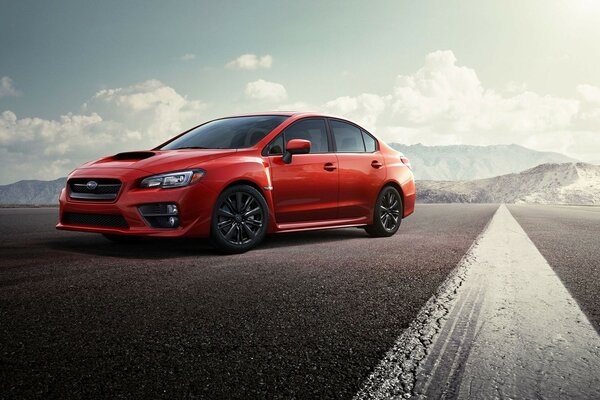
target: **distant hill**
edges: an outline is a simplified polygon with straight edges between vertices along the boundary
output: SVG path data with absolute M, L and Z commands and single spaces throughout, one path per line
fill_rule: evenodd
M 464 202 L 471 203 L 484 202 L 500 202 L 513 203 L 517 202 L 576 204 L 600 204 L 600 165 L 581 163 L 553 163 L 540 165 L 522 172 L 469 181 L 440 181 L 422 180 L 417 182 L 417 201 L 425 203 Z M 0 186 L 0 204 L 57 204 L 60 191 L 65 187 L 66 177 L 51 181 L 26 180 L 7 185 Z
M 443 146 L 407 145 L 392 143 L 392 147 L 404 153 L 410 160 L 413 167 L 413 171 L 417 180 L 469 180 L 486 178 L 513 173 L 520 172 L 538 165 L 548 163 L 559 163 L 576 162 L 579 161 L 558 153 L 536 151 L 517 145 L 502 145 L 482 146 L 460 145 Z
M 514 203 L 571 204 L 600 205 L 600 166 L 584 163 L 565 163 L 563 164 L 543 164 L 519 173 L 509 174 L 491 178 L 469 181 L 417 181 L 417 201 L 424 203 Z
M 11 184 L 0 186 L 0 204 L 58 204 L 58 199 L 61 189 L 65 187 L 66 183 L 66 178 L 60 178 L 52 181 L 30 180 L 24 180 Z

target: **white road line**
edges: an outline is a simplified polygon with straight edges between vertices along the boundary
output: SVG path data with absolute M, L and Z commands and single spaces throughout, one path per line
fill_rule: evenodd
M 436 295 L 426 305 L 367 380 L 355 399 L 381 399 L 405 397 L 428 398 L 544 398 L 600 398 L 600 338 L 562 283 L 506 207 L 501 205 L 487 228 L 459 265 L 458 272 L 447 280 Z

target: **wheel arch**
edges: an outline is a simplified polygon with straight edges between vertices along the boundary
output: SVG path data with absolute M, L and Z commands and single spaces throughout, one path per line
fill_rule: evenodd
M 265 200 L 267 204 L 269 216 L 268 233 L 272 233 L 276 231 L 276 223 L 273 198 L 271 191 L 266 189 L 256 182 L 252 180 L 245 178 L 236 179 L 224 186 L 220 193 L 221 193 L 231 187 L 241 185 L 247 185 L 255 189 L 262 195 Z
M 247 185 L 252 187 L 259 191 L 263 196 L 263 198 L 267 199 L 264 188 L 259 185 L 255 182 L 251 180 L 245 179 L 238 179 L 231 182 L 224 187 L 221 191 L 221 193 L 226 190 L 233 186 L 243 185 Z
M 400 194 L 402 202 L 402 213 L 404 213 L 405 201 L 406 198 L 403 190 L 400 184 L 399 184 L 395 181 L 388 181 L 381 187 L 380 192 L 386 187 L 390 186 L 395 188 Z

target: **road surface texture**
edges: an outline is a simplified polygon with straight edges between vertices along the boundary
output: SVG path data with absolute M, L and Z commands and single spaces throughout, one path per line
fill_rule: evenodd
M 423 309 L 411 327 L 404 332 L 373 373 L 357 397 L 383 399 L 411 396 L 430 399 L 468 399 L 479 398 L 538 399 L 573 398 L 600 399 L 600 337 L 553 270 L 504 205 L 501 205 L 487 228 L 458 266 L 461 283 L 441 290 L 457 295 L 451 297 L 438 294 L 437 298 L 445 298 L 445 314 L 440 315 L 430 301 Z M 431 329 L 437 332 L 432 341 L 430 333 Z M 458 279 L 452 275 L 448 281 L 453 282 Z M 413 326 L 422 320 L 417 330 Z M 414 342 L 425 346 L 410 346 Z
M 572 295 L 578 302 L 598 332 L 600 332 L 600 207 L 566 206 L 510 205 L 509 209 L 513 215 L 565 285 Z
M 460 261 L 497 209 L 495 205 L 418 205 L 415 215 L 404 221 L 399 234 L 387 239 L 369 239 L 361 229 L 350 229 L 270 236 L 261 247 L 244 255 L 224 256 L 213 253 L 205 242 L 196 240 L 147 240 L 131 245 L 112 244 L 98 235 L 54 231 L 57 209 L 1 209 L 0 219 L 0 399 L 183 398 L 352 398 L 387 352 Z

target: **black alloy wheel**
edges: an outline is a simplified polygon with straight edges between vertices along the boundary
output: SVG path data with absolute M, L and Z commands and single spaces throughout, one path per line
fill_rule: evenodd
M 382 201 L 380 205 L 380 217 L 381 223 L 386 230 L 391 231 L 398 227 L 400 215 L 400 203 L 399 196 L 393 191 L 388 191 L 383 197 Z
M 266 234 L 268 222 L 268 207 L 261 193 L 253 187 L 246 185 L 241 185 L 228 188 L 218 198 L 214 209 L 211 223 L 212 239 L 217 248 L 228 253 L 241 253 L 249 250 L 261 242 Z
M 401 224 L 403 208 L 401 196 L 397 189 L 392 186 L 387 186 L 382 189 L 375 204 L 373 219 L 373 224 L 366 227 L 365 229 L 371 236 L 380 237 L 386 237 L 391 236 L 397 232 Z

